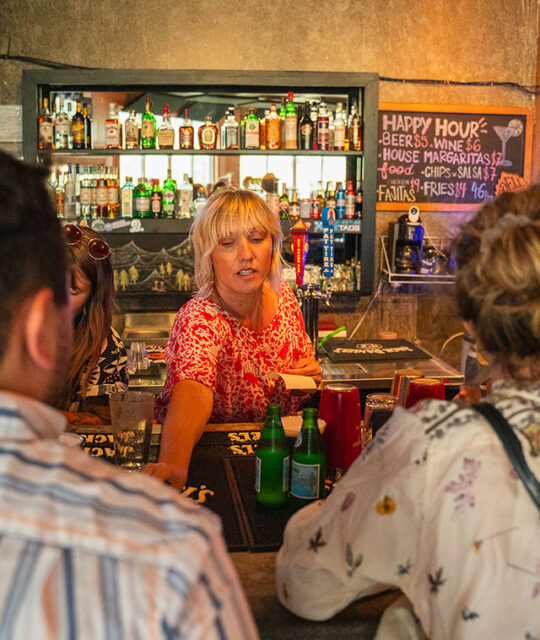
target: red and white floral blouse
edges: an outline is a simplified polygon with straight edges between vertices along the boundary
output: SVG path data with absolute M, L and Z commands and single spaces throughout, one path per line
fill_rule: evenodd
M 299 305 L 288 284 L 283 283 L 277 311 L 272 321 L 261 331 L 254 331 L 241 325 L 237 319 L 208 298 L 193 298 L 180 309 L 176 317 L 168 344 L 166 357 L 167 377 L 162 394 L 158 397 L 156 407 L 156 420 L 163 422 L 173 388 L 179 380 L 189 379 L 202 383 L 213 392 L 214 402 L 210 422 L 263 421 L 267 405 L 271 402 L 276 402 L 281 406 L 283 415 L 294 413 L 302 402 L 306 400 L 306 396 L 292 396 L 274 379 L 266 379 L 267 374 L 285 371 L 301 358 L 313 357 L 312 345 L 306 333 Z

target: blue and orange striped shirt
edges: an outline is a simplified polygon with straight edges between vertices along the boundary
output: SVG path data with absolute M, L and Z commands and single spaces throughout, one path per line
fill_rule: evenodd
M 0 392 L 0 585 L 0 638 L 73 640 L 84 637 L 96 640 L 150 639 L 238 639 L 259 637 L 223 540 L 219 519 L 205 508 L 177 495 L 172 489 L 145 475 L 127 473 L 57 441 L 66 424 L 62 415 L 47 405 L 15 394 Z

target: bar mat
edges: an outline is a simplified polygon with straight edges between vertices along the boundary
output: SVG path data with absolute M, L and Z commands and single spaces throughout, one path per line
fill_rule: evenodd
M 432 357 L 420 347 L 404 339 L 359 341 L 354 340 L 330 339 L 324 345 L 324 349 L 333 362 L 379 361 L 383 362 L 387 361 L 421 359 L 428 359 Z
M 283 533 L 287 522 L 297 509 L 290 505 L 277 509 L 269 510 L 259 506 L 256 500 L 254 487 L 255 469 L 255 457 L 238 458 L 224 458 L 225 467 L 229 468 L 228 477 L 235 482 L 242 510 L 242 515 L 246 531 L 250 551 L 260 552 L 267 551 L 277 551 L 281 546 L 283 539 Z

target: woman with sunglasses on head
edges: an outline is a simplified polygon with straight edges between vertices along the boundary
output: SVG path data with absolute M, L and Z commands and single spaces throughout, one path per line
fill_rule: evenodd
M 192 227 L 192 239 L 195 257 L 195 279 L 199 289 L 198 295 L 183 306 L 177 315 L 167 349 L 167 377 L 162 395 L 157 399 L 156 418 L 164 424 L 159 462 L 147 465 L 144 471 L 181 489 L 185 482 L 192 451 L 207 422 L 247 422 L 264 420 L 267 404 L 278 402 L 284 415 L 294 413 L 308 395 L 294 397 L 268 374 L 279 373 L 302 375 L 320 381 L 321 371 L 305 329 L 297 299 L 282 278 L 281 261 L 282 234 L 279 220 L 258 195 L 250 191 L 223 187 L 215 192 L 204 207 L 198 212 Z
M 114 291 L 113 272 L 108 245 L 98 233 L 89 228 L 80 228 L 68 223 L 64 228 L 72 262 L 71 291 L 74 326 L 73 345 L 67 384 L 64 397 L 64 410 L 71 412 L 77 412 L 89 410 L 100 413 L 98 407 L 106 404 L 103 396 L 114 391 L 126 389 L 128 380 L 126 349 L 118 334 L 111 326 L 114 301 Z

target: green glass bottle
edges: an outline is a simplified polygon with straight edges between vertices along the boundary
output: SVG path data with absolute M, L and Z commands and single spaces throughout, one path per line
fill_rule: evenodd
M 324 448 L 317 420 L 317 409 L 307 407 L 303 412 L 303 423 L 294 445 L 292 460 L 291 495 L 295 500 L 295 504 L 306 504 L 311 501 L 324 498 L 325 476 L 326 469 Z
M 162 199 L 162 217 L 171 219 L 176 217 L 177 201 L 177 186 L 176 181 L 172 178 L 171 169 L 167 169 L 167 177 L 163 184 Z
M 148 95 L 146 98 L 146 110 L 142 117 L 141 132 L 141 145 L 143 149 L 156 149 L 156 120 L 151 108 L 151 100 Z
M 289 480 L 289 466 L 290 460 L 288 444 L 281 419 L 279 406 L 271 403 L 267 408 L 265 421 L 260 440 L 256 450 L 255 484 L 256 498 L 257 502 L 266 508 L 277 508 L 286 504 L 288 496 Z
M 152 216 L 151 205 L 151 190 L 147 182 L 146 176 L 138 179 L 138 184 L 135 186 L 133 194 L 133 200 L 134 206 L 133 217 L 138 218 L 148 218 Z

